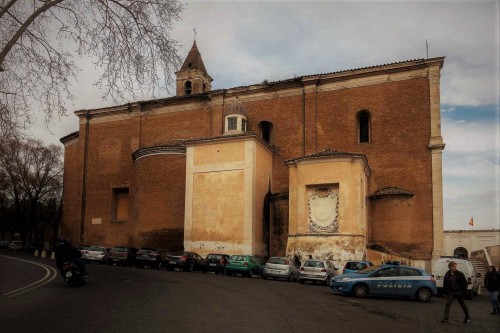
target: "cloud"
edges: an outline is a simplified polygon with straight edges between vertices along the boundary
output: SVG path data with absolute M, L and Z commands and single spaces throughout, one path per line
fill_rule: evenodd
M 444 154 L 463 154 L 461 155 L 476 153 L 490 153 L 490 155 L 498 154 L 500 146 L 499 135 L 499 124 L 496 122 L 470 122 L 462 120 L 454 120 L 447 117 L 443 117 L 442 122 L 442 135 L 446 144 Z

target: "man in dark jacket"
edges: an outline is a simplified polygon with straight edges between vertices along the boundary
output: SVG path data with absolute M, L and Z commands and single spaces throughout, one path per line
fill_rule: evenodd
M 77 249 L 71 246 L 67 240 L 63 238 L 58 238 L 58 244 L 55 250 L 55 258 L 56 264 L 58 269 L 61 270 L 63 263 L 68 262 L 74 262 L 79 267 L 81 272 L 85 277 L 87 274 L 84 260 L 82 257 L 82 253 Z
M 470 320 L 469 312 L 464 299 L 467 292 L 467 280 L 465 276 L 462 272 L 457 270 L 457 263 L 454 261 L 450 261 L 448 265 L 449 270 L 447 272 L 444 277 L 443 284 L 443 291 L 447 298 L 445 307 L 444 318 L 440 323 L 447 323 L 448 321 L 450 309 L 452 303 L 454 299 L 457 299 L 464 313 L 465 317 L 463 321 L 464 324 Z

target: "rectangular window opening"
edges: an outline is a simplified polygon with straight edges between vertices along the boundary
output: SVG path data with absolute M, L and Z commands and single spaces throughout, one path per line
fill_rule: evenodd
M 112 221 L 127 221 L 129 213 L 129 188 L 114 188 L 113 191 L 112 217 Z

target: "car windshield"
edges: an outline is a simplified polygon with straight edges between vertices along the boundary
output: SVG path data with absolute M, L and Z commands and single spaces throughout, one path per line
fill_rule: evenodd
M 238 255 L 235 255 L 231 256 L 230 260 L 237 261 L 245 261 L 247 260 L 247 256 Z
M 112 249 L 112 251 L 119 252 L 125 252 L 128 250 L 124 247 L 116 247 Z
M 371 266 L 369 267 L 368 267 L 364 269 L 360 270 L 354 273 L 359 274 L 365 274 L 370 273 L 382 267 L 383 266 Z
M 325 266 L 323 262 L 321 261 L 307 261 L 304 263 L 304 267 L 315 267 L 324 268 Z
M 138 254 L 149 254 L 155 252 L 155 250 L 147 249 L 142 249 L 138 251 Z
M 207 259 L 214 259 L 218 260 L 221 259 L 221 255 L 215 254 L 209 254 L 207 257 Z
M 287 263 L 287 259 L 283 258 L 270 258 L 268 262 L 272 264 L 279 264 L 286 265 Z
M 96 246 L 92 246 L 88 248 L 88 251 L 105 251 L 105 248 L 104 247 Z

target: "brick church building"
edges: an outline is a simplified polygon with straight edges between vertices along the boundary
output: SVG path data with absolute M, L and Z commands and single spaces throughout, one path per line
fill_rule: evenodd
M 312 256 L 337 260 L 362 259 L 370 249 L 410 259 L 413 263 L 429 268 L 430 261 L 443 253 L 442 152 L 444 147 L 440 126 L 440 72 L 445 58 L 420 59 L 350 70 L 297 77 L 285 80 L 217 90 L 211 90 L 212 77 L 208 73 L 195 42 L 177 74 L 176 96 L 97 109 L 76 111 L 79 121 L 79 131 L 63 137 L 60 141 L 65 145 L 63 215 L 60 233 L 75 243 L 108 246 L 123 245 L 192 250 L 204 255 L 211 253 Z

